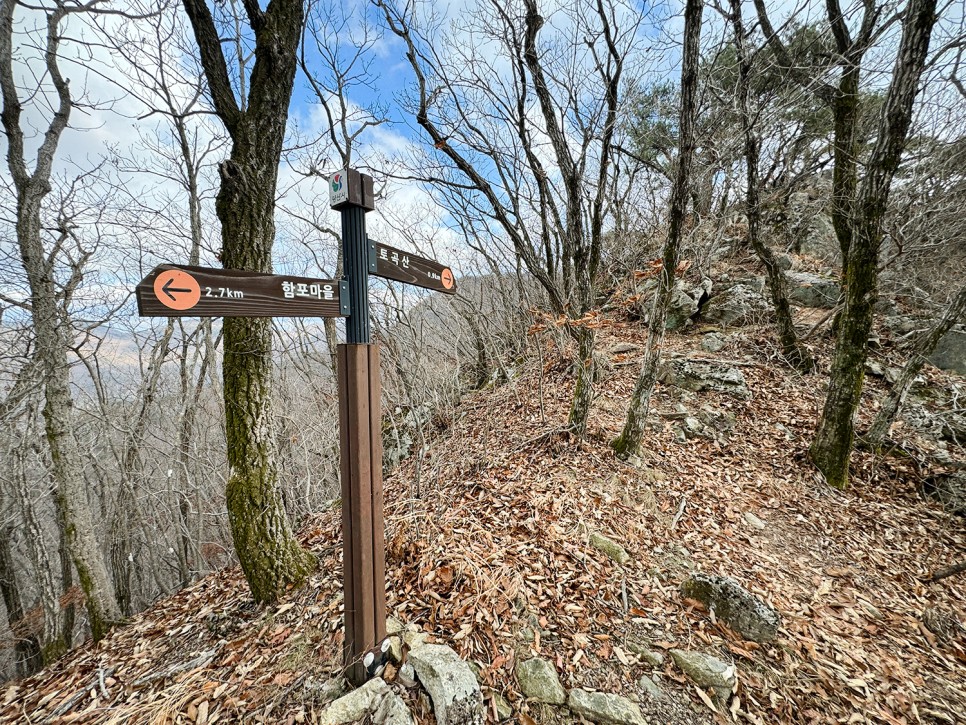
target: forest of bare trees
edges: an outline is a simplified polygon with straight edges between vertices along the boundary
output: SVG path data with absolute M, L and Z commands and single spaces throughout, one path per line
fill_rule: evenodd
M 556 435 L 575 446 L 586 435 L 602 366 L 596 338 L 606 311 L 618 308 L 649 330 L 635 392 L 620 403 L 627 421 L 611 448 L 623 460 L 647 450 L 649 404 L 666 336 L 700 318 L 722 259 L 762 275 L 772 364 L 789 375 L 811 376 L 818 402 L 807 464 L 830 486 L 848 490 L 850 456 L 857 445 L 882 452 L 915 378 L 942 340 L 965 321 L 966 86 L 960 75 L 966 41 L 962 6 L 937 0 L 774 3 L 765 0 L 644 5 L 623 0 L 481 0 L 464 4 L 386 0 L 340 4 L 325 0 L 160 1 L 0 0 L 0 62 L 5 190 L 0 219 L 0 592 L 6 617 L 0 653 L 6 678 L 34 672 L 90 636 L 96 640 L 156 600 L 227 564 L 240 563 L 256 602 L 270 602 L 303 580 L 315 562 L 294 536 L 306 515 L 332 505 L 339 496 L 335 345 L 342 333 L 334 319 L 140 319 L 132 288 L 162 262 L 339 278 L 338 215 L 327 207 L 327 178 L 350 165 L 376 178 L 377 211 L 368 217 L 372 238 L 453 264 L 460 290 L 452 300 L 373 281 L 373 332 L 383 350 L 385 464 L 422 457 L 465 393 L 510 381 L 524 358 L 554 351 L 572 379 L 572 404 Z M 870 430 L 856 430 L 870 354 L 887 319 L 896 325 L 907 365 L 880 402 Z M 840 293 L 821 319 L 796 319 L 786 271 L 792 255 L 839 282 Z M 429 462 L 413 483 L 413 496 L 434 483 Z

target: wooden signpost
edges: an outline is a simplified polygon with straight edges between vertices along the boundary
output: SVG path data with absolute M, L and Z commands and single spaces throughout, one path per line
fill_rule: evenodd
M 138 284 L 135 291 L 140 316 L 162 317 L 345 317 L 346 343 L 338 346 L 338 371 L 342 504 L 345 631 L 345 662 L 349 679 L 358 686 L 367 678 L 362 656 L 385 638 L 386 612 L 384 521 L 383 511 L 381 386 L 378 345 L 371 343 L 368 295 L 368 273 L 449 294 L 456 294 L 456 280 L 449 266 L 367 239 L 364 214 L 374 209 L 373 179 L 352 169 L 342 169 L 330 177 L 330 207 L 341 211 L 344 277 L 338 281 L 169 264 L 159 265 Z
M 370 256 L 369 271 L 377 276 L 414 285 L 448 294 L 456 294 L 455 278 L 450 268 L 430 259 L 424 258 L 369 239 L 369 252 Z
M 255 273 L 235 270 L 164 264 L 156 267 L 136 287 L 135 292 L 140 316 L 161 317 L 337 317 L 349 314 L 348 300 L 344 292 L 345 283 L 330 280 Z

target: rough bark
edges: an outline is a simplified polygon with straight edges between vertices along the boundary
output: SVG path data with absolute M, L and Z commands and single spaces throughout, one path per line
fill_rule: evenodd
M 740 0 L 730 0 L 731 21 L 734 34 L 739 73 L 737 85 L 739 113 L 743 130 L 746 167 L 746 193 L 745 206 L 748 225 L 748 241 L 765 267 L 769 290 L 774 309 L 783 355 L 791 365 L 802 372 L 811 372 L 815 366 L 815 362 L 808 350 L 799 340 L 795 329 L 785 288 L 785 277 L 772 250 L 764 243 L 761 234 L 759 159 L 760 155 L 760 140 L 755 130 L 749 98 L 752 64 L 752 59 L 747 49 Z
M 32 674 L 42 668 L 43 660 L 39 638 L 29 619 L 25 618 L 21 591 L 16 576 L 16 567 L 13 559 L 12 546 L 13 526 L 9 524 L 0 528 L 0 591 L 6 610 L 8 623 L 14 638 L 15 665 L 17 676 L 22 677 Z
M 274 214 L 277 174 L 297 62 L 297 51 L 304 19 L 302 0 L 272 0 L 263 12 L 255 3 L 245 3 L 255 42 L 255 57 L 246 98 L 239 104 L 234 95 L 216 26 L 204 0 L 184 0 L 183 4 L 192 26 L 215 109 L 233 141 L 230 156 L 219 168 L 221 181 L 215 208 L 222 226 L 224 268 L 267 273 L 273 271 L 271 254 L 275 235 Z M 272 335 L 270 318 L 227 318 L 224 322 L 223 381 L 230 476 L 226 490 L 229 518 L 235 549 L 256 601 L 273 601 L 291 585 L 299 585 L 314 567 L 314 557 L 300 546 L 294 536 L 280 495 L 271 406 Z
M 905 400 L 914 380 L 930 355 L 934 352 L 940 340 L 966 312 L 966 284 L 950 302 L 934 325 L 917 340 L 912 355 L 903 368 L 898 378 L 883 401 L 880 409 L 864 438 L 867 445 L 873 449 L 880 448 Z
M 619 457 L 626 458 L 639 452 L 651 396 L 656 379 L 668 308 L 672 294 L 681 238 L 684 232 L 691 181 L 690 177 L 695 148 L 695 123 L 697 111 L 697 94 L 703 0 L 687 0 L 685 7 L 684 44 L 681 79 L 681 104 L 679 120 L 679 145 L 677 165 L 671 199 L 668 236 L 663 250 L 663 264 L 648 326 L 648 340 L 643 364 L 634 389 L 622 431 L 611 445 Z
M 16 234 L 22 263 L 30 289 L 30 305 L 36 344 L 36 356 L 42 371 L 45 395 L 44 415 L 46 437 L 51 456 L 53 478 L 56 483 L 55 500 L 63 515 L 66 540 L 84 592 L 93 636 L 100 640 L 120 617 L 104 558 L 99 548 L 83 475 L 84 462 L 74 437 L 68 354 L 71 342 L 69 327 L 58 304 L 53 262 L 45 253 L 42 237 L 41 211 L 44 200 L 49 193 L 51 171 L 55 154 L 73 105 L 67 81 L 60 72 L 58 54 L 63 21 L 69 12 L 65 6 L 57 5 L 46 14 L 47 34 L 44 52 L 46 71 L 56 93 L 56 104 L 37 154 L 33 171 L 28 170 L 24 154 L 24 135 L 20 125 L 22 108 L 13 74 L 13 18 L 16 0 L 1 0 L 0 5 L 0 86 L 3 96 L 2 120 L 8 143 L 7 163 L 17 196 Z
M 832 487 L 847 487 L 849 460 L 854 441 L 854 416 L 860 399 L 864 381 L 864 370 L 877 295 L 879 251 L 882 239 L 882 225 L 892 181 L 899 164 L 911 121 L 914 102 L 923 70 L 936 14 L 936 0 L 911 0 L 906 8 L 900 45 L 888 91 L 879 121 L 877 136 L 856 201 L 852 224 L 852 236 L 843 278 L 845 305 L 841 317 L 827 395 L 815 438 L 810 448 L 810 456 Z

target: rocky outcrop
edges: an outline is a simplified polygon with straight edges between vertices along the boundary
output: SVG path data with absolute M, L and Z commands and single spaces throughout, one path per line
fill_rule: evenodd
M 806 272 L 785 272 L 787 296 L 791 303 L 805 307 L 830 309 L 836 305 L 841 292 L 841 288 L 837 280 Z
M 947 370 L 966 376 L 966 331 L 953 329 L 941 338 L 933 354 L 928 358 L 929 362 L 940 369 Z
M 760 322 L 769 313 L 769 304 L 761 292 L 744 283 L 734 285 L 722 292 L 711 297 L 702 310 L 702 319 L 707 322 L 725 326 L 737 326 Z
M 658 379 L 661 383 L 673 385 L 693 392 L 710 391 L 722 392 L 736 397 L 746 399 L 752 397 L 744 377 L 738 368 L 722 363 L 706 361 L 697 361 L 682 357 L 670 357 L 663 361 L 659 367 Z
M 738 584 L 735 580 L 729 577 L 694 573 L 681 586 L 682 595 L 700 602 L 713 612 L 716 618 L 733 629 L 745 639 L 760 643 L 770 642 L 776 639 L 781 620 L 777 612 L 770 606 Z

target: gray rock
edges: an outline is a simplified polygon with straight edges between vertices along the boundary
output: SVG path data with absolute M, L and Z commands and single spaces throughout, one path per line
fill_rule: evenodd
M 806 307 L 830 309 L 836 305 L 841 292 L 841 288 L 837 280 L 806 272 L 785 272 L 788 300 L 795 304 Z
M 669 653 L 676 665 L 698 686 L 704 688 L 713 688 L 717 699 L 722 702 L 726 702 L 730 696 L 737 681 L 737 672 L 735 666 L 712 656 L 697 652 L 673 649 Z
M 702 336 L 701 345 L 702 350 L 712 353 L 715 353 L 719 351 L 727 345 L 727 341 L 725 337 L 719 333 L 713 332 Z
M 653 650 L 646 644 L 640 643 L 633 641 L 627 641 L 626 646 L 629 651 L 639 657 L 640 660 L 656 668 L 662 666 L 664 662 L 664 655 L 657 651 Z
M 929 362 L 941 369 L 951 371 L 966 376 L 966 331 L 952 329 L 940 340 L 933 354 L 928 358 Z
M 310 677 L 305 680 L 302 687 L 304 698 L 323 705 L 339 698 L 349 692 L 350 688 L 345 678 L 341 677 L 332 678 L 323 682 L 320 682 L 314 678 Z
M 629 562 L 632 559 L 625 549 L 619 544 L 597 532 L 591 532 L 589 536 L 589 542 L 592 547 L 603 553 L 618 564 L 623 565 Z
M 746 284 L 735 284 L 725 291 L 715 295 L 707 303 L 702 310 L 702 318 L 706 321 L 724 326 L 735 326 L 749 324 L 762 320 L 769 311 L 768 303 L 760 291 L 756 291 Z
M 723 363 L 690 360 L 683 357 L 671 357 L 662 361 L 658 371 L 658 380 L 664 384 L 668 384 L 694 392 L 715 391 L 746 399 L 752 397 L 744 377 L 738 368 L 730 367 Z
M 566 693 L 559 680 L 558 673 L 552 664 L 540 658 L 535 658 L 523 661 L 516 661 L 515 674 L 520 685 L 521 691 L 527 698 L 547 704 L 560 705 L 566 701 Z
M 433 644 L 424 644 L 411 650 L 408 661 L 412 664 L 418 678 L 431 697 L 438 725 L 484 725 L 483 700 L 476 677 L 468 665 L 448 646 Z
M 767 527 L 764 521 L 763 521 L 752 512 L 743 512 L 743 520 L 752 528 L 759 530 L 763 530 Z
M 641 346 L 633 343 L 618 343 L 607 349 L 607 354 L 612 356 L 629 353 L 638 352 L 641 350 Z
M 357 723 L 363 720 L 377 709 L 383 698 L 391 690 L 381 678 L 374 678 L 350 693 L 336 700 L 321 714 L 319 722 L 323 725 L 341 725 L 347 723 Z
M 594 692 L 590 692 L 580 689 L 572 689 L 569 695 L 567 704 L 571 711 L 591 722 L 619 725 L 646 725 L 643 715 L 639 707 L 626 698 L 616 695 Z
M 761 643 L 770 642 L 776 638 L 781 621 L 779 615 L 773 608 L 739 585 L 734 579 L 724 576 L 718 576 L 695 573 L 683 583 L 681 589 L 683 596 L 700 601 L 715 613 L 716 618 L 733 629 L 746 639 Z
M 401 666 L 397 674 L 396 681 L 404 687 L 408 689 L 411 689 L 417 686 L 414 669 L 411 663 L 405 661 Z
M 679 281 L 674 287 L 671 293 L 671 298 L 669 302 L 665 324 L 665 330 L 672 331 L 681 329 L 689 323 L 691 318 L 698 310 L 698 301 L 686 292 Z
M 501 722 L 510 719 L 513 714 L 512 706 L 500 693 L 492 692 L 490 696 L 491 696 L 494 703 L 497 717 L 497 720 Z
M 414 719 L 405 702 L 395 692 L 390 689 L 386 694 L 384 694 L 373 715 L 372 720 L 374 725 L 413 725 Z
M 639 678 L 638 682 L 640 686 L 652 700 L 664 700 L 664 693 L 660 688 L 651 678 L 646 675 L 644 675 Z
M 925 492 L 939 502 L 946 511 L 961 516 L 966 516 L 966 472 L 957 472 L 935 477 L 927 481 L 924 487 Z
M 787 254 L 781 253 L 775 255 L 775 259 L 780 270 L 785 271 L 791 270 L 794 264 L 793 258 Z

